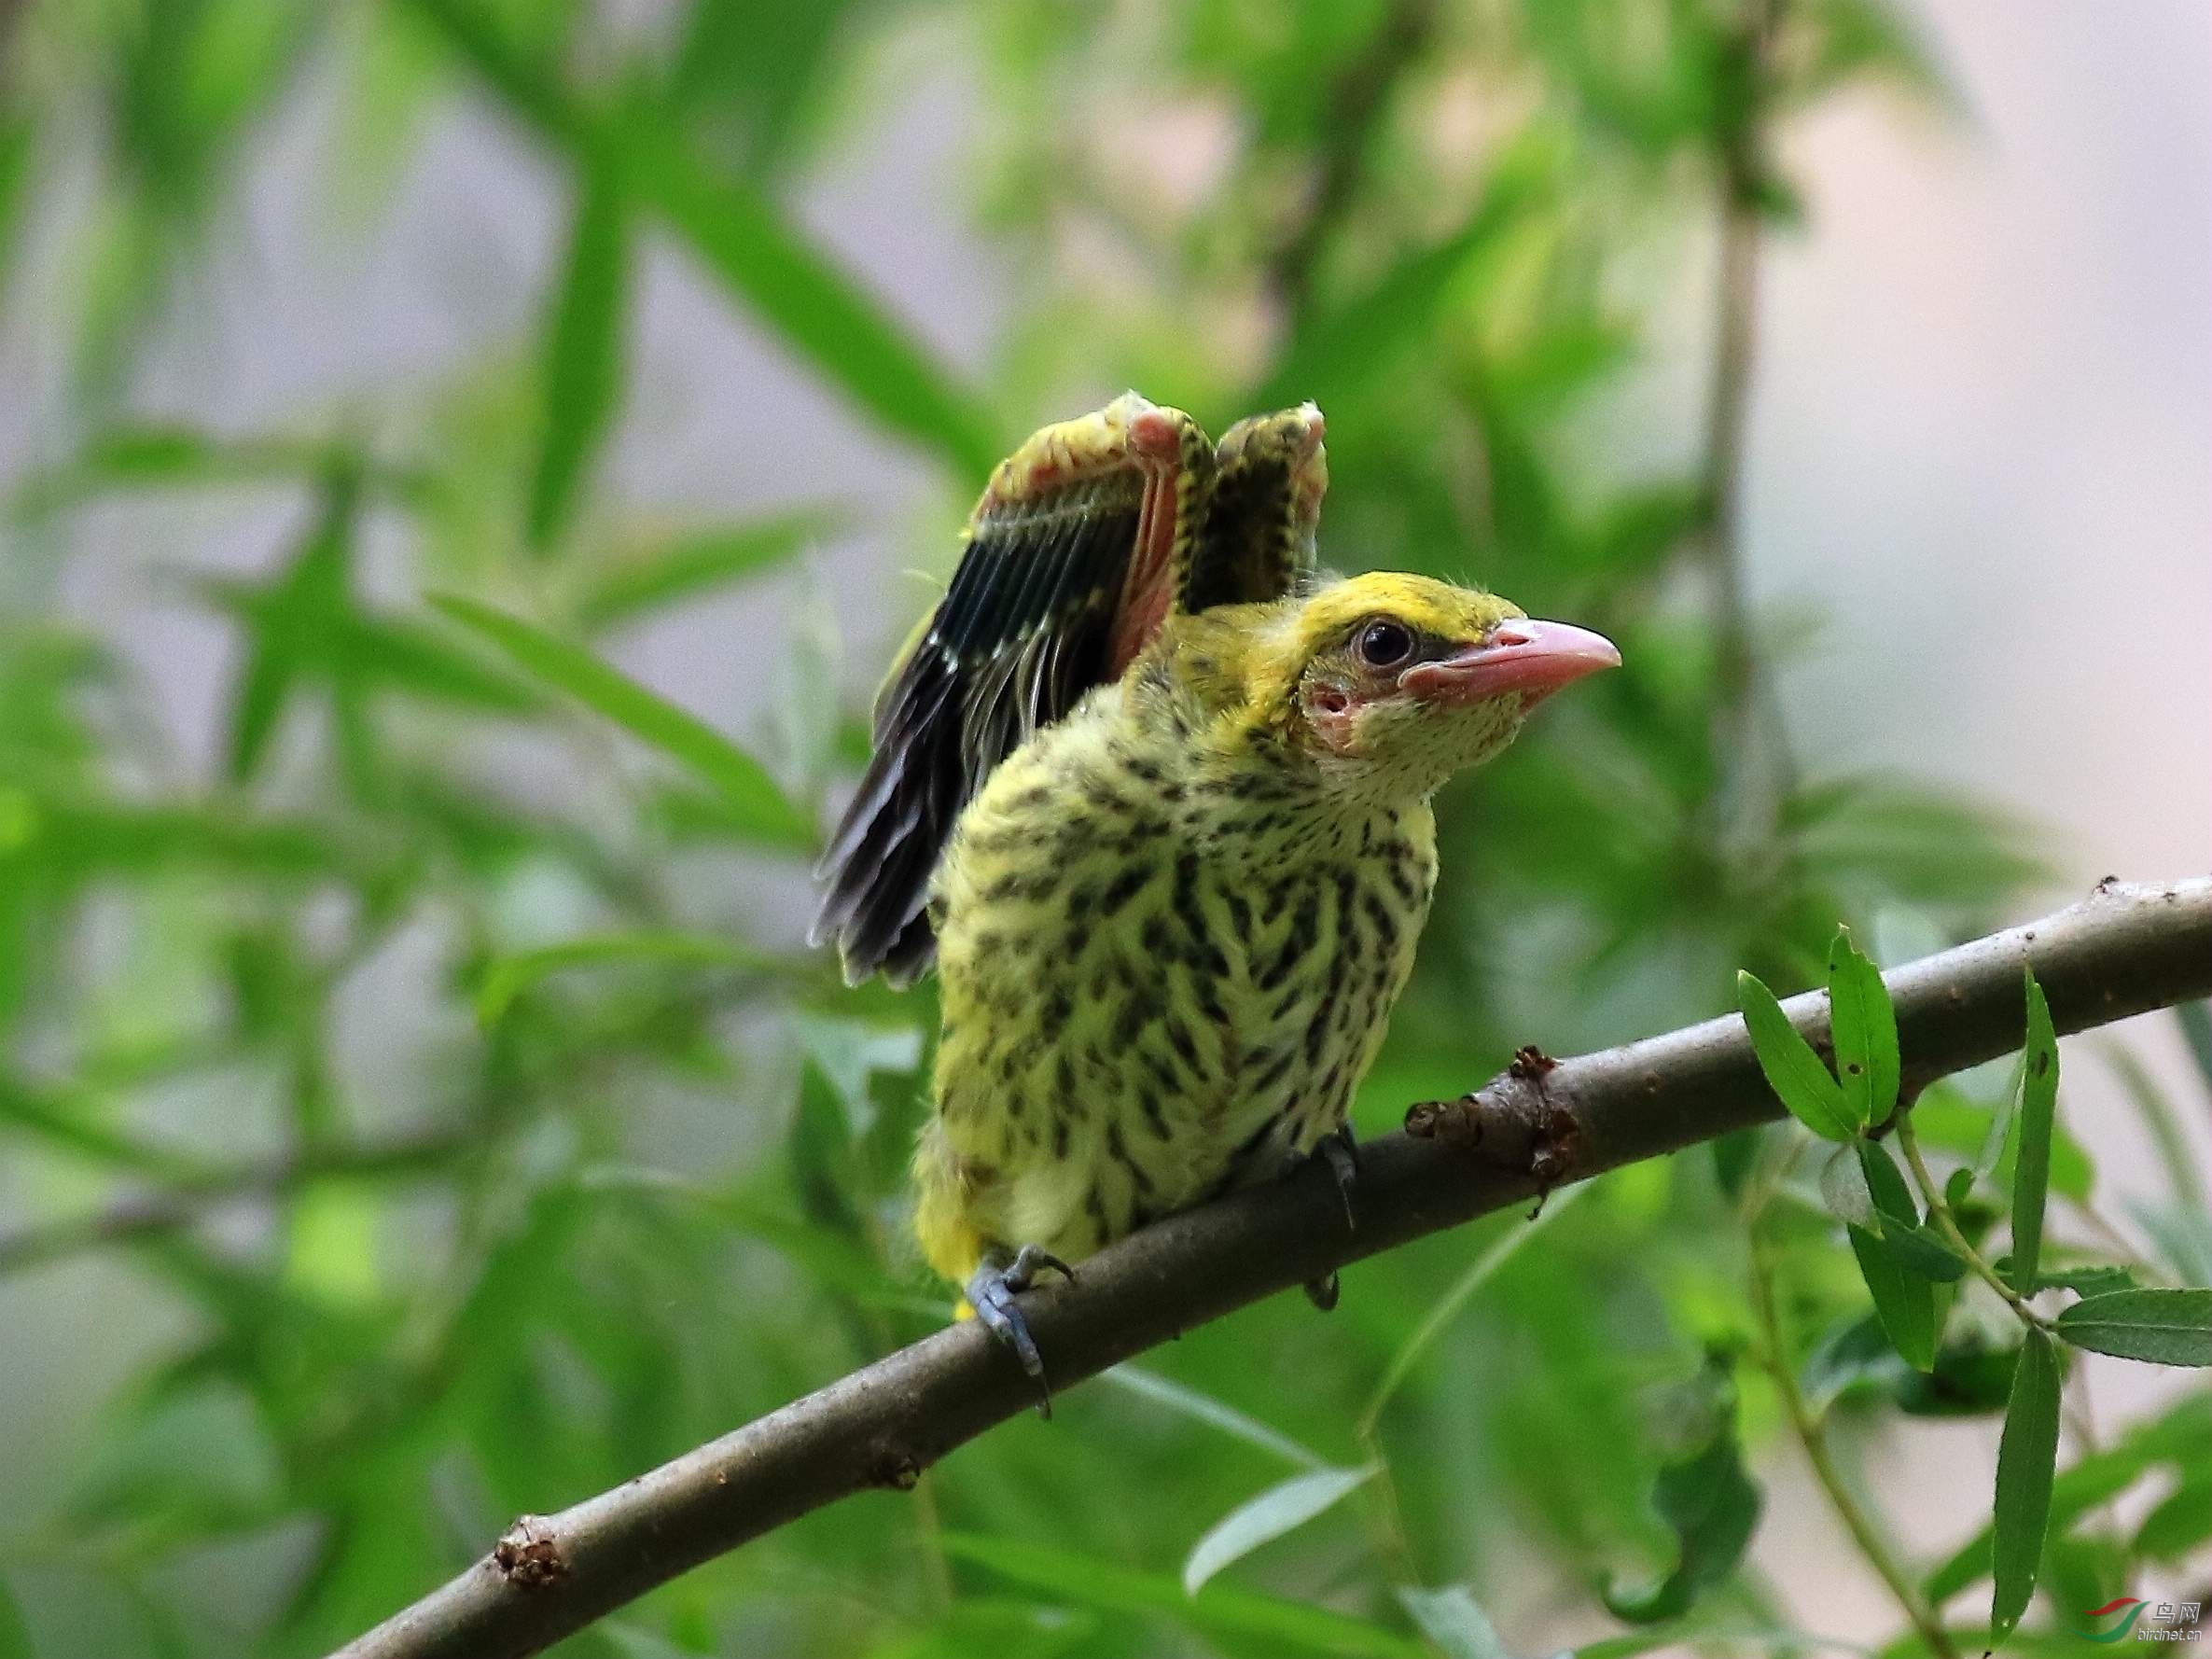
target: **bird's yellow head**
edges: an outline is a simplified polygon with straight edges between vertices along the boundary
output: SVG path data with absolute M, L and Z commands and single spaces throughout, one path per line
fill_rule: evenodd
M 1519 607 L 1493 594 L 1409 574 L 1370 573 L 1325 585 L 1254 621 L 1242 664 L 1244 700 L 1250 712 L 1313 758 L 1335 785 L 1371 799 L 1426 795 L 1455 772 L 1482 763 L 1510 743 L 1530 707 L 1562 686 L 1621 662 L 1617 649 L 1601 635 L 1565 623 L 1529 620 Z

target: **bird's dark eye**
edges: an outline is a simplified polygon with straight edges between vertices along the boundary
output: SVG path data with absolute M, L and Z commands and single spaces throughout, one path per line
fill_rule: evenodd
M 1387 670 L 1402 666 L 1412 655 L 1415 641 L 1412 631 L 1400 623 L 1384 619 L 1371 621 L 1363 627 L 1356 638 L 1356 652 L 1362 664 L 1370 669 Z

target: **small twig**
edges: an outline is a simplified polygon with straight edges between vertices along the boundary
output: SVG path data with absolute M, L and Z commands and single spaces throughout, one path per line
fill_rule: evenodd
M 2035 1311 L 2018 1292 L 2005 1281 L 1966 1238 L 1924 1159 L 1912 1126 L 1909 1112 L 1899 1116 L 1896 1137 L 1928 1211 L 1928 1216 L 1952 1249 L 1962 1258 L 1970 1271 L 1997 1294 L 2022 1321 L 2033 1328 L 2052 1331 L 2052 1323 Z
M 1754 647 L 1741 536 L 1741 486 L 1751 390 L 1756 364 L 1762 224 L 1760 194 L 1764 173 L 1766 82 L 1783 0 L 1746 0 L 1737 43 L 1746 91 L 1745 112 L 1722 139 L 1716 192 L 1718 271 L 1714 296 L 1713 348 L 1700 471 L 1702 523 L 1693 547 L 1708 583 L 1718 671 L 1714 741 L 1730 770 L 1714 802 L 1723 831 L 1748 824 L 1747 807 L 1773 809 L 1792 788 L 1794 769 L 1782 722 Z M 1746 767 L 1761 755 L 1774 766 L 1772 789 L 1755 798 Z
M 1286 232 L 1265 262 L 1266 281 L 1294 325 L 1310 312 L 1315 273 L 1323 249 L 1350 205 L 1374 135 L 1401 76 L 1424 52 L 1435 30 L 1437 0 L 1398 0 L 1380 24 L 1366 51 L 1339 76 L 1325 97 L 1327 109 L 1319 173 L 1304 211 Z
M 440 1133 L 379 1143 L 323 1145 L 309 1152 L 243 1164 L 229 1168 L 199 1170 L 162 1184 L 130 1192 L 88 1213 L 27 1224 L 0 1234 L 0 1276 L 90 1250 L 118 1246 L 183 1227 L 229 1204 L 275 1199 L 316 1180 L 404 1176 L 430 1170 L 463 1150 L 470 1137 Z
M 1936 1659 L 1959 1659 L 1958 1650 L 1930 1609 L 1927 1607 L 1879 1527 L 1842 1475 L 1829 1445 L 1824 1419 L 1813 1411 L 1801 1389 L 1783 1334 L 1774 1291 L 1776 1270 L 1760 1217 L 1750 1221 L 1752 1302 L 1761 1337 L 1753 1354 L 1774 1385 L 1796 1437 L 1821 1488 L 1859 1551 Z
M 1561 1061 L 1539 1080 L 1503 1074 L 1474 1095 L 1409 1113 L 1409 1133 L 1380 1137 L 1363 1146 L 1356 1232 L 1344 1233 L 1338 1189 L 1325 1170 L 1245 1191 L 1148 1227 L 1086 1262 L 1080 1281 L 1031 1292 L 1024 1308 L 1060 1390 L 1208 1320 L 1450 1226 L 1529 1201 L 1545 1183 L 1564 1184 L 1781 1116 L 1739 1017 L 1732 1015 L 1620 1048 Z M 618 1487 L 509 1532 L 508 1559 L 525 1545 L 536 1563 L 525 1582 L 496 1550 L 342 1651 L 348 1659 L 502 1659 L 536 1652 L 695 1566 L 836 1500 L 867 1489 L 904 1489 L 949 1451 L 1032 1406 L 1035 1387 L 1012 1359 L 972 1321 L 939 1332 Z M 2021 968 L 2032 966 L 2063 1034 L 2212 993 L 2212 878 L 2155 886 L 2109 886 L 2059 914 L 1945 952 L 1887 974 L 1909 1088 L 2017 1049 Z M 1827 998 L 1811 993 L 1783 1005 L 1809 1040 L 1827 1036 Z M 1556 1173 L 1538 1174 L 1539 1151 Z

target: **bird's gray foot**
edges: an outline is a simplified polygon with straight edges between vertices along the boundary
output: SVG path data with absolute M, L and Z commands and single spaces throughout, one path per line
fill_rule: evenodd
M 1334 1179 L 1343 1206 L 1348 1231 L 1356 1227 L 1352 1197 L 1359 1177 L 1356 1144 L 1348 1121 L 1320 1138 L 1307 1154 L 1304 1161 L 1319 1160 L 1327 1164 Z M 1339 1276 L 1334 1270 L 1304 1286 L 1305 1293 L 1316 1308 L 1327 1313 L 1336 1306 L 1340 1296 Z
M 989 1252 L 966 1285 L 966 1294 L 980 1322 L 1015 1353 L 1026 1373 L 1040 1385 L 1040 1415 L 1050 1415 L 1050 1398 L 1041 1357 L 1015 1297 L 1033 1286 L 1040 1271 L 1054 1270 L 1072 1281 L 1076 1275 L 1070 1266 L 1036 1245 L 1024 1245 L 1009 1260 L 1002 1251 Z

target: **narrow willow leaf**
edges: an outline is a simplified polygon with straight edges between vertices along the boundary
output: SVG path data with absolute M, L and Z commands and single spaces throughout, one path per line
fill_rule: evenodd
M 2129 1429 L 2120 1443 L 2077 1457 L 2051 1485 L 2051 1526 L 2062 1534 L 2083 1515 L 2112 1499 L 2156 1469 L 2212 1467 L 2212 1394 L 2200 1393 L 2178 1400 L 2166 1415 Z M 1989 1573 L 1991 1529 L 1983 1527 L 1926 1577 L 1927 1597 L 1940 1605 Z
M 1860 1165 L 1882 1227 L 1880 1232 L 1856 1227 L 1849 1229 L 1850 1242 L 1880 1321 L 1901 1358 L 1918 1371 L 1929 1372 L 1933 1367 L 1941 1331 L 1931 1275 L 1919 1270 L 1903 1242 L 1917 1236 L 1920 1216 L 1901 1173 L 1884 1147 L 1862 1139 L 1857 1143 Z
M 2135 1538 L 2135 1552 L 2151 1559 L 2177 1563 L 2212 1539 L 2212 1467 L 2187 1471 L 2175 1490 L 2146 1515 Z
M 576 969 L 637 962 L 708 967 L 762 968 L 772 965 L 771 957 L 716 936 L 657 930 L 642 930 L 577 939 L 494 960 L 480 982 L 476 1009 L 479 1024 L 487 1028 L 498 1023 L 522 994 L 554 974 Z
M 2011 1145 L 2023 1077 L 2021 1065 L 2016 1059 L 2003 1093 L 1996 1101 L 1972 1165 L 1975 1180 L 1994 1179 L 2002 1184 L 2006 1155 Z
M 2027 1037 L 2024 1053 L 2024 1077 L 2011 1220 L 2013 1238 L 2011 1283 L 2017 1292 L 2027 1295 L 2037 1280 L 2051 1164 L 2051 1147 L 2059 1075 L 2056 1040 L 2045 996 L 2030 970 L 2026 973 Z
M 2111 1291 L 2136 1288 L 2135 1270 L 2128 1265 L 2107 1263 L 2080 1263 L 2066 1266 L 2047 1267 L 2037 1276 L 2036 1290 L 2061 1289 L 2071 1290 L 2080 1296 L 2090 1297 Z M 1996 1272 L 2010 1282 L 2012 1278 L 2011 1258 L 2006 1255 L 1994 1264 Z
M 1104 1381 L 1305 1469 L 1318 1471 L 1330 1467 L 1320 1456 L 1287 1435 L 1213 1397 L 1161 1374 L 1125 1362 L 1101 1373 Z
M 2040 1568 L 2050 1517 L 2058 1439 L 2061 1392 L 2059 1367 L 2053 1346 L 2042 1331 L 2030 1329 L 2019 1357 L 1999 1447 L 1994 1504 L 1992 1629 L 1999 1640 L 2014 1629 L 2032 1597 Z
M 590 585 L 576 604 L 574 613 L 580 627 L 594 632 L 634 620 L 771 570 L 793 558 L 810 544 L 835 534 L 841 521 L 827 509 L 808 509 L 726 528 L 705 529 L 680 536 L 668 544 L 617 562 Z
M 1848 1144 L 1836 1147 L 1823 1161 L 1819 1177 L 1819 1187 L 1824 1204 L 1837 1219 L 1871 1232 L 1881 1232 L 1881 1226 L 1857 1146 Z
M 981 397 L 957 383 L 946 368 L 770 198 L 736 181 L 711 175 L 665 134 L 647 133 L 638 140 L 637 188 L 719 282 L 740 296 L 789 349 L 822 371 L 824 378 L 890 429 L 938 453 L 965 478 L 981 481 L 1005 451 Z
M 582 480 L 611 425 L 620 396 L 630 243 L 621 170 L 610 146 L 582 167 L 566 261 L 550 313 L 542 372 L 542 437 L 531 485 L 526 523 L 529 544 L 541 552 L 557 541 L 568 523 Z
M 1877 1317 L 1871 1314 L 1840 1324 L 1826 1333 L 1807 1357 L 1801 1370 L 1800 1386 L 1805 1400 L 1815 1412 L 1821 1413 L 1848 1391 L 1876 1389 L 1886 1393 L 1912 1372 L 1903 1367 Z
M 1886 1234 L 1892 1231 L 1909 1232 L 1919 1227 L 1922 1215 L 1902 1173 L 1885 1147 L 1876 1141 L 1860 1139 L 1852 1146 L 1873 1208 L 1881 1220 L 1881 1226 L 1870 1229 Z
M 1881 1225 L 1867 1231 L 1877 1233 L 1883 1248 L 1906 1273 L 1941 1283 L 1955 1282 L 1966 1273 L 1966 1262 L 1923 1223 L 1918 1207 L 1901 1172 L 1884 1146 L 1867 1139 L 1855 1143 L 1862 1173 Z
M 2132 1198 L 2124 1201 L 2125 1211 L 2149 1240 L 2154 1256 L 2172 1271 L 2173 1276 L 2184 1284 L 2199 1285 L 2212 1282 L 2212 1215 L 2198 1207 Z
M 2118 1443 L 2079 1456 L 2053 1482 L 2051 1527 L 2063 1533 L 2083 1515 L 2107 1503 L 2153 1471 L 2170 1467 L 2212 1467 L 2212 1392 L 2200 1391 L 2179 1400 L 2161 1417 L 2131 1427 Z M 1930 1601 L 1940 1605 L 1988 1574 L 1991 1564 L 1992 1533 L 1986 1527 L 1929 1573 L 1924 1586 Z
M 1478 255 L 1521 223 L 1531 202 L 1545 197 L 1563 156 L 1557 145 L 1542 135 L 1525 134 L 1503 149 L 1471 214 L 1457 229 L 1388 267 L 1357 296 L 1287 332 L 1284 352 L 1262 384 L 1240 400 L 1243 407 L 1270 408 L 1313 397 L 1323 401 L 1348 395 L 1387 372 L 1426 340 L 1427 324 Z
M 936 453 L 966 478 L 984 479 L 1005 450 L 978 397 L 957 383 L 923 344 L 762 190 L 709 172 L 694 158 L 683 133 L 655 121 L 628 122 L 626 174 L 637 202 L 657 212 L 717 280 L 744 300 L 786 347 L 822 372 L 825 380 L 888 427 Z M 410 0 L 410 8 L 425 21 L 506 108 L 576 163 L 604 138 L 593 113 L 582 107 L 550 67 L 514 49 L 480 0 Z
M 1877 1234 L 1856 1227 L 1848 1229 L 1849 1241 L 1883 1330 L 1900 1357 L 1916 1370 L 1927 1372 L 1933 1369 L 1938 1339 L 1934 1283 L 1922 1275 L 1908 1272 Z
M 2202 1000 L 2182 1004 L 2175 1010 L 2176 1016 L 2182 1028 L 2192 1058 L 2207 1090 L 2212 1090 L 2212 1001 Z
M 1898 1103 L 1900 1066 L 1895 1011 L 1878 969 L 1855 944 L 1846 929 L 1839 929 L 1830 947 L 1828 969 L 1832 1039 L 1838 1077 L 1846 1103 L 1860 1126 L 1885 1120 Z
M 2204 1214 L 2212 1211 L 2212 1183 L 2206 1180 L 2178 1113 L 2157 1080 L 2129 1049 L 2114 1043 L 2104 1051 L 2104 1057 L 2121 1080 L 2152 1137 L 2177 1207 Z
M 1384 1409 L 1411 1373 L 1415 1363 L 1460 1312 L 1468 1299 L 1519 1250 L 1593 1186 L 1590 1182 L 1555 1193 L 1533 1218 L 1499 1236 L 1468 1267 L 1452 1286 L 1433 1301 L 1420 1326 L 1398 1346 L 1358 1419 L 1361 1434 L 1372 1433 Z
M 1759 1062 L 1770 1086 L 1790 1114 L 1821 1137 L 1841 1142 L 1851 1139 L 1860 1126 L 1835 1079 L 1815 1051 L 1797 1031 L 1767 985 L 1746 971 L 1738 973 L 1739 1002 Z
M 1257 1549 L 1322 1513 L 1377 1473 L 1377 1465 L 1356 1468 L 1328 1468 L 1293 1476 L 1265 1490 L 1230 1513 L 1196 1542 L 1185 1563 L 1181 1579 L 1187 1594 L 1194 1596 L 1212 1576 Z
M 1511 1659 L 1484 1612 L 1466 1586 L 1455 1584 L 1433 1590 L 1408 1586 L 1398 1590 L 1398 1600 L 1422 1632 L 1448 1659 Z
M 947 1555 L 988 1569 L 1061 1603 L 1070 1601 L 1116 1612 L 1168 1616 L 1237 1652 L 1337 1655 L 1343 1659 L 1433 1659 L 1424 1644 L 1398 1632 L 1316 1606 L 1212 1584 L 1193 1598 L 1169 1575 L 1134 1570 L 1106 1560 L 1022 1540 L 951 1533 L 940 1540 Z
M 1738 1199 L 1757 1162 L 1763 1137 L 1764 1125 L 1756 1125 L 1722 1136 L 1709 1143 L 1716 1178 L 1724 1195 L 1732 1201 Z
M 2058 1334 L 2075 1346 L 2104 1354 L 2177 1367 L 2212 1367 L 2212 1289 L 2135 1289 L 2110 1291 L 2084 1298 L 2065 1309 L 2057 1318 Z
M 509 614 L 459 596 L 439 596 L 431 601 L 440 611 L 491 641 L 536 678 L 574 697 L 654 747 L 678 760 L 712 786 L 762 843 L 801 851 L 813 845 L 814 829 L 806 816 L 786 800 L 759 762 L 697 718 L 661 698 L 587 650 Z
M 1978 1331 L 1969 1330 L 1964 1339 L 1941 1342 L 1933 1368 L 1926 1373 L 1906 1370 L 1895 1378 L 1888 1395 L 1899 1410 L 1909 1415 L 1927 1417 L 1959 1417 L 2003 1412 L 2008 1402 L 2017 1359 L 2017 1348 L 1990 1347 Z

